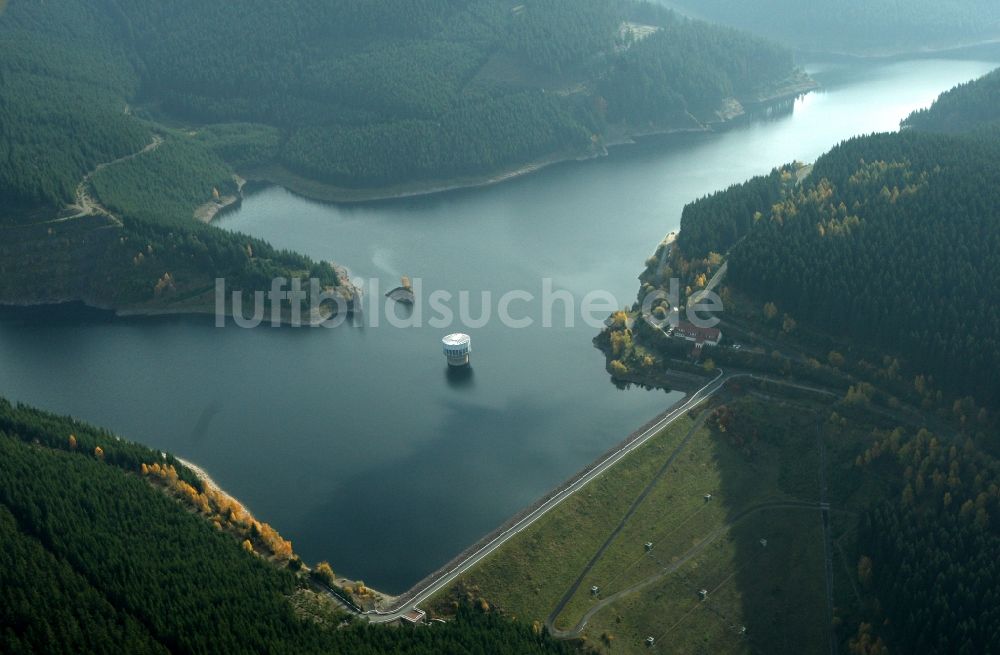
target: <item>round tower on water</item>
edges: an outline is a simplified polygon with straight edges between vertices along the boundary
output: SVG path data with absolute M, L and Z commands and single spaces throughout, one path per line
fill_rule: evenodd
M 471 338 L 468 334 L 457 333 L 446 336 L 442 341 L 444 353 L 450 366 L 460 367 L 469 365 L 471 349 Z

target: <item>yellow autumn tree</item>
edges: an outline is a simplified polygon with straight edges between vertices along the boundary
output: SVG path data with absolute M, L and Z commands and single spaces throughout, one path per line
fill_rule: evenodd
M 320 561 L 314 569 L 314 575 L 329 586 L 335 585 L 336 581 L 336 577 L 329 563 L 325 561 Z
M 620 356 L 622 352 L 622 332 L 618 331 L 613 331 L 615 332 L 611 332 L 610 339 L 612 354 L 615 356 Z
M 170 292 L 175 290 L 174 280 L 172 276 L 169 272 L 165 272 L 161 278 L 158 281 L 154 287 L 154 296 L 159 297 L 165 293 Z
M 611 333 L 611 339 L 612 353 L 616 358 L 631 351 L 633 347 L 633 340 L 631 332 L 627 329 L 623 331 L 616 331 Z
M 100 446 L 96 446 L 94 452 L 94 454 L 97 458 L 102 459 L 104 455 L 104 451 L 103 450 Z
M 254 549 L 252 544 L 249 539 L 245 539 L 242 543 L 242 547 L 246 552 L 250 553 L 254 553 Z
M 796 329 L 797 325 L 796 321 L 789 315 L 785 314 L 784 316 L 782 329 L 786 334 L 792 332 Z
M 71 450 L 75 450 L 78 444 L 76 436 L 74 434 L 70 434 L 68 438 L 68 445 Z
M 291 542 L 284 539 L 268 523 L 259 523 L 257 526 L 261 539 L 276 558 L 283 560 L 289 560 L 293 555 Z

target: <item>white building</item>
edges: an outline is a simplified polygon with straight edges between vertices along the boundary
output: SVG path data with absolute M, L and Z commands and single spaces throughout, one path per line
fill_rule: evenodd
M 447 359 L 449 365 L 457 367 L 466 366 L 470 363 L 471 343 L 471 338 L 468 334 L 456 333 L 444 337 L 442 341 L 443 345 L 443 351 Z

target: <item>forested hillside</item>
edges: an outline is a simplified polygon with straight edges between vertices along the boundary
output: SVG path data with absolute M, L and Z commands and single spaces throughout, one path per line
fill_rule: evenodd
M 809 3 L 786 0 L 668 0 L 665 4 L 689 11 L 696 16 L 770 37 L 803 50 L 815 52 L 853 52 L 863 54 L 920 51 L 929 48 L 945 48 L 1000 38 L 1000 5 L 990 0 L 831 0 Z
M 338 627 L 345 616 L 311 592 L 303 578 L 267 562 L 201 516 L 188 510 L 139 475 L 143 464 L 163 461 L 161 454 L 86 425 L 0 400 L 0 548 L 0 652 L 13 655 L 24 653 L 304 653 L 411 654 L 452 652 L 520 654 L 573 652 L 572 646 L 555 642 L 525 626 L 478 608 L 460 608 L 456 621 L 415 630 L 372 627 L 360 622 Z M 201 484 L 185 468 L 168 459 L 193 486 Z
M 26 201 L 66 202 L 80 176 L 95 164 L 137 149 L 145 140 L 137 114 L 199 126 L 219 123 L 244 125 L 254 157 L 221 151 L 237 167 L 268 161 L 308 177 L 344 186 L 370 186 L 489 173 L 543 156 L 587 153 L 598 144 L 607 120 L 641 119 L 668 126 L 689 110 L 704 117 L 727 96 L 763 91 L 794 72 L 789 53 L 751 37 L 678 18 L 670 12 L 624 0 L 531 0 L 517 6 L 495 0 L 450 0 L 439 2 L 337 0 L 323 3 L 300 0 L 278 4 L 253 0 L 236 12 L 223 0 L 172 3 L 68 0 L 62 3 L 12 2 L 1 20 L 5 144 L 19 155 L 0 171 L 4 197 Z M 663 31 L 647 40 L 639 39 L 624 25 L 633 17 Z M 87 111 L 68 110 L 82 98 Z M 261 125 L 278 129 L 277 141 Z
M 660 27 L 658 31 L 632 44 L 618 56 L 611 70 L 600 82 L 599 89 L 608 104 L 606 120 L 634 125 L 663 125 L 672 119 L 689 112 L 699 116 L 705 116 L 718 109 L 726 97 L 749 98 L 762 88 L 762 80 L 779 81 L 791 71 L 791 60 L 787 51 L 735 30 L 723 29 L 706 23 L 685 21 L 670 14 L 647 8 L 641 17 Z
M 212 200 L 214 191 L 233 193 L 232 171 L 224 159 L 240 164 L 272 155 L 278 143 L 273 130 L 257 126 L 221 125 L 190 135 L 135 118 L 131 103 L 142 85 L 142 68 L 121 28 L 122 15 L 115 2 L 71 2 L 56 3 L 12 2 L 0 17 L 0 303 L 51 302 L 79 299 L 98 305 L 141 307 L 152 305 L 201 310 L 213 305 L 211 295 L 215 277 L 227 277 L 235 288 L 255 288 L 272 277 L 314 274 L 329 287 L 342 283 L 332 268 L 291 253 L 281 252 L 258 240 L 200 225 L 191 218 L 195 206 Z
M 1000 68 L 978 79 L 960 85 L 942 94 L 930 108 L 916 111 L 903 121 L 903 128 L 937 132 L 956 133 L 980 128 L 984 126 L 1000 126 Z
M 127 98 L 136 95 L 141 81 L 123 49 L 102 37 L 116 32 L 112 15 L 90 9 L 82 2 L 61 3 L 13 2 L 0 16 L 0 194 L 0 221 L 6 220 L 13 207 L 44 204 L 54 208 L 72 200 L 74 189 L 84 174 L 98 164 L 137 151 L 149 141 L 148 130 L 125 112 Z
M 1000 134 L 992 131 L 969 135 L 943 135 L 908 131 L 850 139 L 819 158 L 807 180 L 797 183 L 794 167 L 786 167 L 696 202 L 685 208 L 678 245 L 684 257 L 694 261 L 729 251 L 729 283 L 821 331 L 902 357 L 914 372 L 931 375 L 947 389 L 993 403 L 1000 401 L 1000 389 L 995 372 L 1000 364 L 1000 268 L 993 264 L 1000 249 L 1000 195 Z
M 994 403 L 1000 400 L 1000 387 L 996 374 L 1000 361 L 1000 272 L 995 260 L 1000 248 L 1000 140 L 994 132 L 990 139 L 905 132 L 858 138 L 842 144 L 818 160 L 808 181 L 773 204 L 758 206 L 761 216 L 730 254 L 730 280 L 756 297 L 772 302 L 796 318 L 833 333 L 901 355 L 922 372 L 931 374 L 946 387 Z

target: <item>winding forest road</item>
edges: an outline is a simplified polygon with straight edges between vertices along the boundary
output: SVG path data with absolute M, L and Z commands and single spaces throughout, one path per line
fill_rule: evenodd
M 91 171 L 86 173 L 76 188 L 74 202 L 67 207 L 77 213 L 47 222 L 57 223 L 97 214 L 105 215 L 121 227 L 121 221 L 113 213 L 91 197 L 88 190 L 88 186 L 93 175 L 107 167 L 128 161 L 142 155 L 156 150 L 165 141 L 160 135 L 154 134 L 150 143 L 137 151 L 109 162 L 100 163 Z

